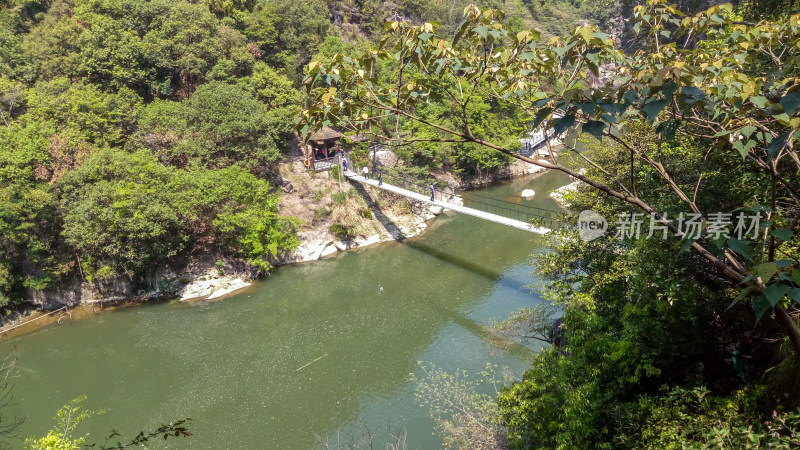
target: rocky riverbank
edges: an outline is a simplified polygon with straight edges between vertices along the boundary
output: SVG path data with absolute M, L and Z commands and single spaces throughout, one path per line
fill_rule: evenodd
M 384 242 L 409 238 L 424 232 L 430 220 L 444 212 L 442 208 L 416 202 L 373 187 L 341 181 L 331 172 L 314 173 L 306 171 L 300 162 L 283 164 L 280 169 L 284 194 L 279 205 L 279 214 L 298 217 L 303 225 L 298 233 L 301 243 L 294 251 L 272 262 L 276 266 L 307 262 L 330 256 L 338 252 L 361 248 Z M 94 312 L 102 309 L 162 299 L 199 300 L 217 299 L 249 287 L 258 275 L 256 270 L 243 262 L 208 252 L 198 251 L 188 253 L 163 264 L 145 279 L 134 280 L 123 277 L 89 283 L 81 279 L 71 280 L 53 288 L 28 291 L 31 307 L 0 327 L 0 337 L 7 330 L 43 314 L 43 311 L 53 311 L 66 307 L 72 309 L 82 305 L 88 307 Z M 516 177 L 546 171 L 536 165 L 516 162 L 503 172 L 509 177 Z M 458 184 L 448 174 L 439 174 L 449 184 Z M 35 323 L 49 323 L 46 319 Z
M 341 181 L 331 172 L 311 173 L 296 165 L 284 165 L 281 169 L 281 175 L 292 185 L 292 190 L 284 194 L 279 207 L 280 214 L 297 216 L 304 225 L 298 235 L 302 243 L 295 251 L 281 259 L 277 264 L 291 264 L 317 260 L 341 251 L 364 247 L 387 241 L 405 239 L 422 233 L 427 228 L 427 221 L 442 213 L 442 208 L 428 206 L 374 187 Z
M 571 183 L 562 187 L 557 189 L 550 193 L 550 197 L 562 208 L 569 208 L 570 204 L 566 199 L 565 196 L 570 193 L 575 192 L 583 183 L 582 181 L 576 180 Z
M 430 208 L 424 204 L 418 204 L 374 188 L 351 184 L 333 177 L 330 172 L 310 173 L 299 163 L 288 163 L 281 167 L 284 193 L 278 209 L 281 214 L 300 218 L 302 225 L 298 234 L 301 244 L 295 251 L 271 262 L 276 266 L 311 261 L 329 256 L 337 252 L 415 236 L 424 231 L 428 220 L 443 212 L 441 208 Z M 0 332 L 38 315 L 40 311 L 53 311 L 64 307 L 73 308 L 79 305 L 91 305 L 94 310 L 115 305 L 173 298 L 183 300 L 216 299 L 248 287 L 259 274 L 254 268 L 238 260 L 200 249 L 196 249 L 163 263 L 144 279 L 121 277 L 91 282 L 78 278 L 64 281 L 60 285 L 43 290 L 29 290 L 28 295 L 30 306 L 14 318 L 7 318 Z
M 484 173 L 476 173 L 462 178 L 461 185 L 462 189 L 477 189 L 498 181 L 511 179 L 528 175 L 545 173 L 548 169 L 537 165 L 518 160 L 515 160 L 509 165 L 493 171 Z M 547 161 L 541 159 L 542 163 Z

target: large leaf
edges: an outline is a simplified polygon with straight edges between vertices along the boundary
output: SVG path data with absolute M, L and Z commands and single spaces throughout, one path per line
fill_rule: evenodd
M 471 22 L 467 20 L 464 20 L 459 26 L 458 32 L 457 32 L 452 45 L 455 47 L 460 39 L 461 39 L 468 29 Z
M 580 105 L 581 110 L 585 113 L 590 116 L 594 115 L 596 110 L 597 104 L 596 102 L 585 102 Z
M 568 129 L 575 125 L 575 115 L 571 114 L 558 119 L 554 127 L 554 132 L 556 136 L 561 134 Z
M 768 156 L 767 161 L 771 161 L 777 152 L 782 149 L 788 140 L 792 132 L 791 130 L 790 130 L 776 138 L 772 139 L 772 141 L 766 150 Z
M 629 104 L 630 104 L 636 101 L 640 98 L 640 95 L 637 91 L 633 90 L 629 90 L 624 93 L 623 98 Z
M 800 288 L 793 288 L 785 295 L 792 300 L 797 303 L 800 303 Z
M 752 287 L 748 287 L 744 289 L 743 289 L 732 302 L 726 309 L 726 311 L 733 307 L 735 305 L 743 298 L 752 290 Z
M 642 109 L 646 114 L 648 119 L 648 122 L 652 122 L 670 101 L 666 99 L 662 99 L 653 101 L 645 105 Z
M 483 38 L 486 39 L 487 37 L 490 26 L 488 25 L 484 25 L 476 27 L 471 30 L 478 34 Z
M 678 86 L 674 81 L 670 81 L 662 86 L 661 89 L 662 93 L 666 99 L 670 99 L 678 88 Z
M 552 111 L 553 109 L 548 107 L 538 111 L 535 117 L 532 127 L 536 129 Z
M 740 140 L 736 140 L 733 145 L 734 149 L 737 150 L 742 157 L 744 159 L 756 144 L 756 140 L 746 140 L 748 141 Z
M 680 91 L 682 97 L 681 102 L 688 104 L 693 104 L 704 99 L 706 96 L 704 91 L 696 87 L 692 86 L 683 86 Z
M 790 116 L 800 107 L 800 91 L 795 91 L 797 92 L 790 93 L 782 97 L 780 101 L 780 104 L 783 108 L 786 114 Z
M 778 283 L 768 286 L 764 293 L 764 297 L 768 300 L 772 307 L 776 305 L 791 288 L 787 285 L 783 284 L 776 284 Z
M 772 309 L 770 302 L 762 295 L 755 298 L 752 303 L 756 316 L 756 322 L 760 321 L 766 312 Z
M 670 119 L 659 124 L 656 128 L 656 133 L 661 133 L 664 138 L 668 141 L 673 141 L 681 123 L 679 119 Z
M 771 262 L 768 262 L 757 265 L 756 272 L 761 279 L 763 284 L 765 284 L 772 278 L 779 268 L 777 265 Z
M 602 141 L 603 132 L 605 127 L 605 123 L 601 121 L 589 121 L 582 125 L 582 131 L 591 135 L 595 137 L 598 141 Z
M 738 132 L 746 138 L 748 138 L 758 129 L 754 126 L 745 126 Z
M 750 100 L 753 104 L 760 108 L 765 108 L 768 101 L 766 97 L 762 96 L 754 96 L 756 97 L 751 97 Z
M 749 241 L 742 240 L 730 238 L 727 242 L 729 248 L 739 254 L 743 257 L 749 261 L 753 261 L 749 243 Z
M 793 235 L 792 231 L 788 229 L 781 228 L 779 229 L 775 229 L 770 232 L 771 235 L 780 239 L 784 241 L 791 241 Z

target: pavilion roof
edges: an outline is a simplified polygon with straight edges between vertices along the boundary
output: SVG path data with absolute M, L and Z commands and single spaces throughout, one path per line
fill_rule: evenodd
M 322 141 L 342 138 L 343 134 L 329 127 L 325 126 L 310 136 L 310 140 L 317 141 Z

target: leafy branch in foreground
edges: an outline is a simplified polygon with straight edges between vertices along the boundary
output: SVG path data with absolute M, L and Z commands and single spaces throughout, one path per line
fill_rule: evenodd
M 43 437 L 30 437 L 25 440 L 26 449 L 35 450 L 78 450 L 82 448 L 98 448 L 104 450 L 119 450 L 130 447 L 146 445 L 152 439 L 161 437 L 165 440 L 172 436 L 177 437 L 187 437 L 193 435 L 183 425 L 192 419 L 187 418 L 161 426 L 153 431 L 147 433 L 143 431 L 126 443 L 119 441 L 109 446 L 108 441 L 120 435 L 115 431 L 107 438 L 105 444 L 86 444 L 88 435 L 78 436 L 73 435 L 81 422 L 93 416 L 103 414 L 105 410 L 88 410 L 83 408 L 82 403 L 87 397 L 82 396 L 72 400 L 57 411 L 55 419 L 57 424 Z
M 189 418 L 185 418 L 168 424 L 163 424 L 156 429 L 146 434 L 143 430 L 126 444 L 119 441 L 115 444 L 110 446 L 92 444 L 90 447 L 94 448 L 96 445 L 99 449 L 106 450 L 119 450 L 134 446 L 140 446 L 146 444 L 152 439 L 162 437 L 165 441 L 170 437 L 187 437 L 193 435 L 182 425 L 192 420 Z M 107 441 L 114 437 L 119 436 L 119 432 L 113 431 L 111 435 L 107 438 Z
M 770 310 L 800 356 L 800 329 L 789 313 L 800 300 L 800 262 L 796 256 L 800 239 L 800 157 L 795 147 L 800 134 L 800 15 L 751 24 L 741 22 L 728 3 L 688 16 L 663 0 L 652 0 L 635 9 L 635 30 L 644 36 L 639 51 L 626 54 L 604 33 L 591 26 L 580 26 L 567 36 L 542 42 L 535 30 L 511 33 L 499 11 L 469 6 L 464 11 L 465 19 L 453 38 L 439 34 L 436 22 L 415 26 L 406 22 L 389 22 L 380 45 L 356 56 L 338 54 L 329 64 L 309 63 L 305 83 L 316 101 L 300 115 L 298 130 L 305 135 L 328 125 L 368 134 L 391 144 L 404 145 L 420 140 L 483 148 L 545 168 L 561 171 L 649 216 L 671 236 L 705 260 L 707 268 L 742 289 L 742 298 L 751 297 L 758 321 Z M 566 146 L 584 166 L 597 169 L 588 176 L 552 157 L 546 160 L 520 155 L 511 143 L 498 141 L 490 128 L 482 127 L 473 107 L 480 97 L 487 110 L 512 107 L 524 112 L 526 124 L 566 134 Z M 738 210 L 755 208 L 768 214 L 755 239 L 713 242 L 709 207 L 719 195 L 705 180 L 710 173 L 734 168 L 745 171 L 752 196 Z M 707 153 L 740 155 L 741 160 L 725 166 L 702 166 L 692 180 L 678 170 L 684 161 L 667 155 L 661 148 L 679 137 L 692 137 Z M 614 145 L 616 160 L 628 161 L 628 173 L 613 173 L 574 145 L 579 132 Z M 679 225 L 668 219 L 682 213 L 696 214 L 703 226 L 698 237 L 686 239 Z M 660 182 L 648 192 L 636 188 L 643 168 Z M 652 131 L 656 145 L 638 140 L 642 126 Z M 675 199 L 676 211 L 657 211 L 664 198 Z M 445 116 L 428 114 L 432 105 L 448 112 Z
M 9 354 L 0 364 L 0 411 L 6 410 L 14 404 L 11 392 L 12 387 L 8 380 L 15 376 L 15 370 L 17 359 L 13 358 Z M 19 426 L 23 423 L 23 419 L 14 417 L 10 420 L 0 413 L 0 437 L 6 438 L 15 437 Z
M 541 303 L 532 308 L 523 308 L 511 314 L 507 319 L 492 325 L 490 329 L 493 333 L 503 338 L 515 341 L 520 341 L 526 339 L 534 339 L 547 344 L 553 344 L 557 339 L 558 332 L 554 319 L 558 311 L 557 307 L 550 303 Z

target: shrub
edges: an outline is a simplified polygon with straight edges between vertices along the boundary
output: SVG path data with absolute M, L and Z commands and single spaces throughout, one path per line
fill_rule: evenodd
M 371 211 L 368 207 L 364 207 L 359 209 L 359 213 L 363 218 L 368 219 L 372 219 L 373 215 Z
M 339 238 L 342 239 L 352 239 L 355 235 L 353 227 L 345 225 L 338 223 L 334 223 L 329 227 L 329 231 Z
M 65 211 L 63 235 L 67 243 L 77 250 L 79 254 L 89 256 L 97 263 L 96 268 L 110 267 L 101 271 L 104 277 L 110 276 L 110 269 L 117 273 L 140 274 L 153 262 L 171 257 L 184 248 L 188 240 L 188 231 L 172 204 L 170 193 L 164 187 L 173 175 L 171 170 L 158 164 L 149 154 L 129 154 L 121 151 L 105 150 L 95 154 L 80 168 L 67 174 L 61 181 L 63 207 Z
M 314 211 L 313 222 L 317 222 L 322 220 L 331 215 L 331 209 L 327 207 L 323 207 Z

